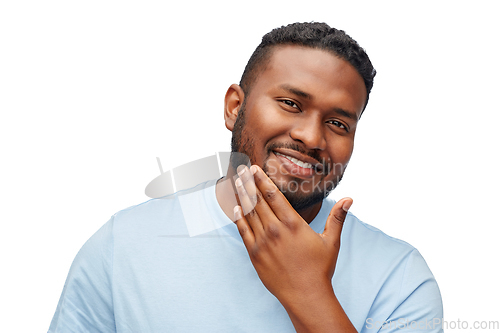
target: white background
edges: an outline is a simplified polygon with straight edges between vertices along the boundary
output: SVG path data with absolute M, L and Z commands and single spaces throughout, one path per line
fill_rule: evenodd
M 378 73 L 369 103 L 358 128 L 355 151 L 344 180 L 332 196 L 337 200 L 347 195 L 355 199 L 351 211 L 366 222 L 419 248 L 439 283 L 444 303 L 446 321 L 500 320 L 499 255 L 498 175 L 500 138 L 498 13 L 495 1 L 455 2 L 264 1 L 224 2 L 108 1 L 48 1 L 4 1 L 0 6 L 0 132 L 1 158 L 0 188 L 1 332 L 47 331 L 74 256 L 86 240 L 117 211 L 148 199 L 143 189 L 159 172 L 155 157 L 160 156 L 165 170 L 219 151 L 229 151 L 230 133 L 223 124 L 223 98 L 228 85 L 238 82 L 244 66 L 263 34 L 278 26 L 297 21 L 323 21 L 352 35 L 367 51 Z

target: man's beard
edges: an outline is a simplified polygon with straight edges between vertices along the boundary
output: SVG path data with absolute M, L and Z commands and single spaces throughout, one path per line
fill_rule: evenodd
M 309 155 L 319 161 L 322 161 L 316 153 L 306 153 L 297 145 L 280 145 L 274 144 L 267 148 L 267 156 L 262 167 L 263 170 L 277 186 L 284 195 L 294 209 L 299 212 L 316 204 L 321 202 L 338 184 L 341 180 L 343 175 L 342 169 L 334 181 L 323 182 L 323 177 L 330 172 L 330 166 L 326 165 L 323 168 L 323 176 L 321 180 L 321 186 L 313 186 L 313 190 L 309 193 L 300 192 L 301 184 L 307 180 L 296 178 L 285 184 L 278 183 L 273 179 L 267 164 L 267 160 L 273 149 L 280 148 L 286 148 L 295 150 L 305 154 Z M 246 100 L 244 100 L 239 112 L 232 131 L 231 150 L 231 157 L 230 162 L 235 171 L 239 165 L 247 165 L 255 163 L 254 142 L 253 136 L 245 130 L 246 117 L 245 112 Z

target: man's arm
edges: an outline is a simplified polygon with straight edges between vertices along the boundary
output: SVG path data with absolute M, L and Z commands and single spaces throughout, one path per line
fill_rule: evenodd
M 112 264 L 113 246 L 112 239 L 113 217 L 87 241 L 77 255 L 72 265 L 48 332 L 52 333 L 61 332 L 115 332 L 115 326 L 112 295 Z
M 254 266 L 261 280 L 266 287 L 284 306 L 297 332 L 357 332 L 342 308 L 336 297 L 331 283 L 340 247 L 340 237 L 344 220 L 352 202 L 349 198 L 338 201 L 331 211 L 322 234 L 315 233 L 296 211 L 292 207 L 276 186 L 258 166 L 252 166 L 253 180 L 247 168 L 236 185 L 241 206 L 235 207 L 235 216 L 238 229 Z M 241 209 L 246 213 L 244 217 Z

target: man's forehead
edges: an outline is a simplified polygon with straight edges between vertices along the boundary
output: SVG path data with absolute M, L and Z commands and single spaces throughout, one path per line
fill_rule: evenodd
M 344 59 L 340 57 L 331 51 L 312 47 L 297 45 L 282 45 L 275 46 L 259 76 L 264 76 L 272 71 L 271 75 L 281 74 L 286 75 L 292 75 L 299 70 L 305 73 L 318 71 L 318 69 L 323 73 L 327 73 L 333 76 L 344 76 L 347 72 L 352 73 L 356 73 L 360 80 L 364 82 L 362 77 L 354 66 Z
M 276 45 L 271 48 L 269 55 L 268 64 L 275 62 L 285 59 L 289 61 L 293 61 L 294 59 L 299 60 L 305 56 L 310 57 L 314 57 L 318 58 L 323 57 L 326 55 L 338 59 L 342 59 L 332 51 L 321 48 L 303 45 L 287 44 L 282 45 Z

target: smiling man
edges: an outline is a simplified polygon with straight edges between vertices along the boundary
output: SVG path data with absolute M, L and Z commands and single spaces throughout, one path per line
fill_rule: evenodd
M 252 163 L 262 166 L 264 170 L 285 195 L 292 206 L 310 222 L 317 213 L 323 199 L 335 186 L 340 180 L 352 153 L 357 122 L 364 108 L 368 96 L 364 81 L 358 72 L 350 63 L 329 51 L 319 48 L 284 44 L 275 46 L 269 52 L 265 70 L 260 69 L 260 76 L 251 83 L 242 83 L 243 88 L 237 85 L 231 85 L 226 97 L 226 126 L 233 131 L 232 150 L 248 155 Z M 373 72 L 369 72 L 368 80 L 373 80 Z
M 367 55 L 356 42 L 343 32 L 319 23 L 299 23 L 273 30 L 265 36 L 248 63 L 239 85 L 233 84 L 225 94 L 225 126 L 233 132 L 231 163 L 226 177 L 201 184 L 192 189 L 136 206 L 115 214 L 83 247 L 74 261 L 49 331 L 54 332 L 235 332 L 397 332 L 403 329 L 433 332 L 441 332 L 442 305 L 438 286 L 424 260 L 415 248 L 364 223 L 348 212 L 353 199 L 345 198 L 336 203 L 327 197 L 341 179 L 352 153 L 357 124 L 367 104 L 375 72 Z M 191 238 L 186 227 L 187 218 L 219 227 Z

